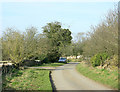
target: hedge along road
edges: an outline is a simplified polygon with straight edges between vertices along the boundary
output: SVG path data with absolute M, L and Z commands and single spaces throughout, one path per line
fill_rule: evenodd
M 78 63 L 72 62 L 67 64 L 66 64 L 63 66 L 58 67 L 53 71 L 52 72 L 52 77 L 54 84 L 56 88 L 56 90 L 113 90 L 109 88 L 108 88 L 103 85 L 96 82 L 84 76 L 77 72 L 75 68 Z

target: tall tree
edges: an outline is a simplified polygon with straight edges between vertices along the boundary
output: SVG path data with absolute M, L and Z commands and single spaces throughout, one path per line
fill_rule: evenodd
M 71 39 L 72 39 L 71 33 L 69 29 L 64 29 L 61 27 L 61 23 L 59 22 L 53 22 L 49 23 L 45 26 L 43 28 L 43 32 L 46 36 L 48 39 L 48 45 L 52 48 L 50 49 L 49 50 L 48 57 L 49 57 L 51 62 L 53 62 L 57 60 L 58 60 L 58 59 L 62 54 L 63 48 L 64 48 L 71 43 Z
M 24 44 L 23 46 L 24 39 L 23 35 L 16 30 L 14 29 L 9 28 L 5 31 L 7 32 L 4 32 L 2 39 L 2 47 L 3 55 L 3 59 L 8 59 L 6 60 L 10 59 L 14 64 L 17 64 L 21 62 L 24 58 L 24 52 L 23 54 L 24 50 Z
M 25 58 L 28 59 L 35 59 L 37 52 L 37 38 L 38 40 L 36 33 L 37 35 L 37 29 L 34 27 L 33 27 L 26 29 L 26 32 L 24 34 L 24 48 Z
M 87 37 L 86 44 L 84 47 L 84 55 L 88 55 L 92 56 L 97 53 L 107 53 L 111 56 L 112 55 L 117 55 L 118 51 L 118 14 L 116 10 L 112 11 L 109 11 L 104 20 L 96 26 L 91 28 L 91 31 L 93 32 L 89 32 L 89 36 Z

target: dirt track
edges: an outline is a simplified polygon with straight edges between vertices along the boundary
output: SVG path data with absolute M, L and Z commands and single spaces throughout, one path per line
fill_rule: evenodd
M 56 90 L 113 90 L 109 88 L 108 88 L 103 85 L 100 84 L 86 77 L 85 77 L 76 71 L 75 66 L 79 63 L 70 63 L 68 64 L 67 64 L 63 66 L 58 67 L 56 70 L 52 71 L 52 78 L 56 87 Z

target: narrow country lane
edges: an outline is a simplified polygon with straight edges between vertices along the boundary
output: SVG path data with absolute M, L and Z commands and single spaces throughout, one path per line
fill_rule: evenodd
M 77 72 L 75 68 L 78 63 L 71 63 L 73 62 L 69 63 L 63 66 L 61 66 L 57 68 L 55 69 L 57 70 L 52 71 L 52 78 L 54 82 L 56 89 L 57 90 L 112 90 L 112 89 L 105 87 L 105 86 L 98 83 L 86 77 L 85 77 L 79 73 Z
M 2 91 L 2 67 L 0 65 L 0 92 Z

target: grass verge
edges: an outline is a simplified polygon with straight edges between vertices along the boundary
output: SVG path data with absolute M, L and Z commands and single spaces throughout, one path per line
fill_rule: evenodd
M 100 69 L 89 67 L 86 65 L 82 63 L 78 64 L 76 68 L 78 72 L 79 72 L 85 76 L 91 79 L 103 84 L 108 86 L 114 89 L 118 89 L 118 71 L 117 70 L 115 71 L 109 71 L 104 69 Z
M 32 67 L 56 67 L 64 65 L 66 63 L 43 63 L 42 65 L 34 66 Z
M 3 74 L 3 89 L 8 90 L 51 90 L 51 92 L 52 92 L 52 89 L 49 77 L 49 70 L 33 69 L 26 69 L 22 70 L 18 70 L 14 72 L 11 76 L 9 75 L 4 76 Z
M 70 59 L 67 61 L 72 62 L 81 62 L 83 60 L 81 59 Z

